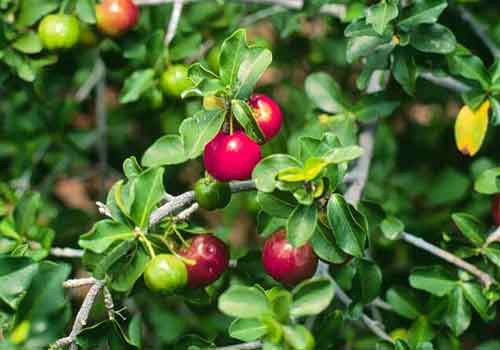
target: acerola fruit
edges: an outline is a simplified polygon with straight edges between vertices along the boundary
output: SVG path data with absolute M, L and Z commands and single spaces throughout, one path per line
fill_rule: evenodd
M 52 50 L 59 49 L 67 49 L 73 47 L 78 42 L 80 34 L 80 25 L 79 21 L 75 16 L 63 14 L 52 14 L 54 15 L 49 15 L 43 18 L 38 27 L 38 34 L 45 48 Z
M 237 131 L 232 134 L 228 134 L 221 131 L 205 146 L 203 159 L 205 168 L 210 175 L 220 181 L 243 180 L 250 178 L 253 170 L 261 158 L 261 153 L 260 146 L 250 138 L 242 131 Z
M 257 123 L 265 137 L 266 141 L 268 141 L 274 137 L 280 130 L 282 125 L 283 119 L 281 110 L 277 103 L 272 99 L 267 96 L 260 94 L 253 94 L 249 100 L 249 104 L 253 109 L 255 118 Z
M 492 212 L 495 224 L 499 226 L 500 226 L 500 194 L 497 194 L 493 200 L 492 205 Z
M 206 286 L 217 280 L 227 268 L 229 263 L 229 253 L 227 248 L 223 241 L 213 235 L 198 235 L 190 241 L 189 247 L 180 249 L 179 254 L 187 259 L 192 260 L 195 264 L 186 264 L 188 275 L 188 279 L 187 286 L 193 288 L 197 288 Z
M 168 94 L 176 97 L 180 97 L 182 93 L 186 90 L 190 89 L 193 85 L 192 81 L 188 78 L 188 66 L 181 64 L 176 64 L 168 67 L 162 74 L 160 84 L 164 92 Z
M 298 247 L 293 247 L 288 241 L 286 237 L 286 231 L 282 228 L 273 234 L 265 243 L 262 254 L 262 260 L 265 270 L 272 278 L 288 287 L 294 286 L 304 280 L 313 276 L 316 270 L 318 259 L 314 252 L 310 242 Z
M 187 284 L 187 271 L 186 266 L 180 258 L 170 254 L 160 254 L 151 259 L 146 266 L 144 273 L 144 280 L 147 287 L 154 292 L 165 293 L 171 293 Z
M 195 198 L 201 208 L 209 210 L 221 209 L 225 207 L 229 204 L 231 197 L 231 190 L 228 183 L 223 182 L 219 182 L 208 178 L 204 178 L 197 181 L 194 188 L 195 194 Z
M 132 28 L 138 21 L 139 10 L 132 0 L 103 0 L 100 4 L 96 5 L 96 17 L 97 27 L 103 32 L 112 36 L 117 36 Z

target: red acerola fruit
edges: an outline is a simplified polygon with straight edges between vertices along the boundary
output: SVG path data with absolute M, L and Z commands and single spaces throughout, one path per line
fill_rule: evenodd
M 495 196 L 492 203 L 492 212 L 495 224 L 499 226 L 500 226 L 500 194 L 499 194 Z
M 253 94 L 249 100 L 249 105 L 253 108 L 254 116 L 256 120 L 258 125 L 262 131 L 265 137 L 266 141 L 268 141 L 274 137 L 280 130 L 282 125 L 283 119 L 281 110 L 278 104 L 272 99 L 267 96 L 260 94 Z
M 228 134 L 221 131 L 205 146 L 203 158 L 205 168 L 209 174 L 219 181 L 242 180 L 249 179 L 254 168 L 261 158 L 261 153 L 260 146 L 250 138 L 242 131 L 236 131 L 232 134 Z
M 139 10 L 132 0 L 103 0 L 100 4 L 96 5 L 96 19 L 98 28 L 103 32 L 109 35 L 114 36 L 121 34 L 134 26 L 138 19 Z
M 262 254 L 262 260 L 265 270 L 272 278 L 288 287 L 293 286 L 314 275 L 317 267 L 318 259 L 314 252 L 310 242 L 298 247 L 293 247 L 288 241 L 286 237 L 286 232 L 283 228 L 274 233 L 265 243 Z
M 227 268 L 229 263 L 229 253 L 227 248 L 223 241 L 216 237 L 211 235 L 198 235 L 190 241 L 190 246 L 183 248 L 179 251 L 180 255 L 194 262 L 194 264 L 186 263 L 188 274 L 188 278 L 187 287 L 196 288 L 207 286 L 217 280 Z

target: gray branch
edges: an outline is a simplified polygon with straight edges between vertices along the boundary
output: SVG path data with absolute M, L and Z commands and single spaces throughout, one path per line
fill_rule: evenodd
M 424 72 L 420 74 L 420 77 L 433 83 L 436 85 L 449 89 L 458 93 L 468 92 L 471 88 L 466 84 L 450 76 L 439 76 L 434 74 L 430 72 Z
M 261 348 L 263 342 L 259 341 L 255 341 L 253 342 L 243 343 L 235 345 L 220 347 L 215 348 L 212 350 L 248 350 Z
M 448 252 L 429 243 L 424 240 L 409 233 L 403 232 L 401 237 L 404 241 L 410 244 L 426 251 L 450 263 L 455 265 L 460 268 L 470 273 L 479 279 L 487 289 L 496 282 L 491 276 L 484 272 L 480 270 L 475 266 Z
M 88 285 L 92 285 L 96 283 L 96 279 L 92 277 L 88 277 L 90 278 L 71 279 L 64 282 L 63 285 L 64 288 L 76 288 Z
M 175 0 L 173 4 L 173 9 L 168 24 L 168 28 L 165 37 L 164 42 L 167 47 L 170 44 L 174 37 L 175 36 L 180 19 L 182 13 L 183 5 L 184 5 L 183 0 Z
M 462 6 L 457 6 L 457 9 L 463 20 L 468 24 L 469 24 L 473 31 L 484 43 L 488 48 L 492 54 L 496 58 L 500 58 L 500 49 L 493 39 L 490 36 L 487 32 L 487 28 L 475 18 L 472 13 Z
M 50 251 L 50 255 L 57 257 L 72 258 L 79 258 L 83 257 L 83 250 L 80 249 L 66 248 L 53 247 Z
M 89 96 L 91 92 L 97 84 L 102 78 L 105 73 L 104 66 L 98 59 L 94 66 L 93 70 L 88 78 L 75 94 L 75 98 L 77 102 L 81 102 L 85 100 Z

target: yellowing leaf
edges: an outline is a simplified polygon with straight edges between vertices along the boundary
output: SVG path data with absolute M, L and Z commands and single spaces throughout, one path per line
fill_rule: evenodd
M 305 179 L 305 175 L 303 169 L 299 167 L 290 167 L 279 171 L 277 178 L 281 181 L 290 182 L 297 182 L 304 181 Z
M 455 138 L 457 147 L 463 154 L 472 156 L 476 154 L 479 150 L 485 137 L 488 126 L 488 114 L 490 107 L 490 103 L 487 99 L 477 110 L 473 111 L 466 105 L 462 107 L 457 117 L 455 124 Z
M 314 158 L 309 158 L 305 163 L 304 168 L 304 172 L 305 180 L 309 181 L 315 179 L 319 174 L 328 164 L 326 161 L 320 158 L 312 157 Z

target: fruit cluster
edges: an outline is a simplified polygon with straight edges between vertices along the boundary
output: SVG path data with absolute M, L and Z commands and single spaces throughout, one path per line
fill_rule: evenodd
M 217 237 L 207 234 L 196 236 L 174 254 L 160 254 L 153 257 L 146 266 L 144 273 L 144 280 L 147 287 L 154 292 L 163 293 L 171 293 L 185 286 L 192 288 L 197 288 L 204 287 L 212 283 L 220 277 L 228 267 L 229 261 L 229 254 L 226 245 Z
M 204 165 L 206 170 L 211 176 L 220 181 L 241 180 L 245 180 L 251 177 L 253 169 L 262 158 L 260 145 L 249 137 L 243 130 L 237 130 L 232 132 L 220 131 L 205 147 L 203 157 Z M 282 113 L 278 105 L 273 99 L 261 94 L 255 94 L 248 100 L 249 104 L 252 108 L 254 118 L 264 137 L 266 142 L 272 139 L 280 130 L 283 120 Z

